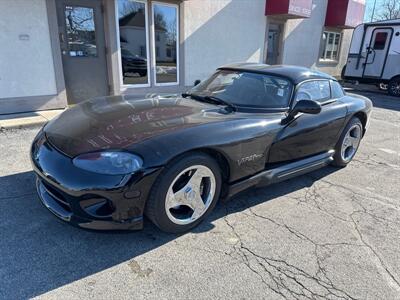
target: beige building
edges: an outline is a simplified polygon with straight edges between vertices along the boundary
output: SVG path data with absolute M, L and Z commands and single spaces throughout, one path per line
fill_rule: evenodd
M 166 93 L 183 91 L 193 84 L 194 80 L 205 78 L 219 66 L 233 62 L 244 61 L 274 64 L 293 64 L 316 68 L 337 76 L 345 64 L 353 27 L 362 21 L 364 10 L 364 0 L 158 0 L 1 0 L 0 8 L 0 114 L 58 108 L 101 95 L 134 94 L 139 98 L 151 93 Z

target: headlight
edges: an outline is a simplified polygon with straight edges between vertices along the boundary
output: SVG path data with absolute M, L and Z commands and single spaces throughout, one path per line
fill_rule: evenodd
M 73 159 L 73 164 L 77 167 L 89 171 L 101 174 L 112 175 L 122 175 L 129 174 L 133 173 L 137 171 L 142 167 L 143 161 L 139 156 L 130 153 L 124 152 L 106 152 L 96 152 L 84 154 L 78 156 Z

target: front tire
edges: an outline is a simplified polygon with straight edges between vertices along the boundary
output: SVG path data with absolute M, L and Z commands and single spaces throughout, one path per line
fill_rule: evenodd
M 353 117 L 348 123 L 345 128 L 341 135 L 339 140 L 335 148 L 334 160 L 331 164 L 338 167 L 345 167 L 354 157 L 358 149 L 361 140 L 363 135 L 363 126 L 359 118 Z
M 145 214 L 155 225 L 165 232 L 176 233 L 181 233 L 189 230 L 196 226 L 208 216 L 215 206 L 220 194 L 221 188 L 221 173 L 218 163 L 208 155 L 195 152 L 179 157 L 168 164 L 164 170 L 159 176 L 153 186 L 146 205 Z

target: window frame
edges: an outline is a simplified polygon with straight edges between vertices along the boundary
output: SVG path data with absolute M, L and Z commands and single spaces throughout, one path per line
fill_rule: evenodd
M 152 39 L 152 60 L 151 64 L 152 74 L 154 86 L 158 87 L 161 86 L 176 86 L 180 84 L 180 75 L 179 71 L 180 67 L 179 55 L 180 51 L 179 47 L 180 43 L 180 22 L 179 18 L 180 18 L 179 6 L 180 5 L 166 2 L 155 1 L 151 1 L 151 13 L 152 23 L 150 28 Z M 176 21 L 177 32 L 176 43 L 176 54 L 177 82 L 171 82 L 157 83 L 156 62 L 156 51 L 155 46 L 156 42 L 155 37 L 155 30 L 154 13 L 155 5 L 160 5 L 172 7 L 176 9 L 177 16 Z
M 344 90 L 340 83 L 337 81 L 333 80 L 329 80 L 330 88 L 330 99 L 333 100 L 339 99 L 345 96 L 346 95 Z M 342 96 L 340 97 L 333 97 L 333 83 L 337 83 L 340 87 L 342 92 Z
M 329 96 L 320 100 L 313 100 L 311 101 L 315 101 L 322 105 L 328 103 L 330 103 L 332 100 L 332 93 L 330 81 L 329 79 L 321 78 L 318 78 L 314 79 L 308 79 L 296 85 L 295 91 L 293 95 L 293 102 L 292 109 L 293 109 L 297 102 L 301 100 L 296 100 L 297 94 L 302 85 L 309 82 L 318 81 L 324 81 L 328 82 L 329 90 Z
M 118 62 L 119 66 L 118 67 L 120 83 L 120 90 L 123 91 L 129 88 L 142 88 L 151 86 L 150 78 L 151 74 L 150 53 L 150 45 L 149 32 L 150 30 L 148 16 L 148 0 L 133 0 L 133 2 L 143 3 L 145 6 L 145 22 L 146 40 L 147 70 L 148 74 L 147 79 L 147 83 L 141 84 L 125 84 L 123 80 L 122 61 L 121 49 L 120 36 L 119 19 L 118 0 L 114 1 L 115 9 L 116 32 L 117 42 L 117 52 Z
M 323 30 L 321 37 L 321 42 L 322 40 L 323 34 L 326 33 L 327 37 L 324 45 L 322 42 L 320 48 L 321 46 L 324 50 L 323 53 L 323 57 L 320 56 L 322 54 L 320 53 L 319 54 L 319 61 L 324 62 L 338 62 L 340 58 L 341 47 L 342 41 L 342 32 Z M 336 36 L 339 35 L 339 39 L 337 52 L 337 56 L 336 58 L 332 58 L 333 54 L 333 50 L 330 58 L 327 58 L 327 48 L 329 41 L 329 35 L 333 33 L 333 44 L 331 45 L 335 45 L 334 43 L 336 39 Z M 321 52 L 322 49 L 320 49 L 320 51 Z

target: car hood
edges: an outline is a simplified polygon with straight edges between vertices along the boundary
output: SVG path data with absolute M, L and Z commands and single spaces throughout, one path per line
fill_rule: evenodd
M 225 114 L 219 113 L 221 109 L 213 105 L 179 97 L 169 98 L 155 98 L 138 100 L 128 96 L 113 96 L 93 99 L 77 105 L 67 110 L 46 125 L 44 130 L 48 139 L 53 146 L 68 156 L 73 157 L 79 154 L 107 149 L 125 149 L 132 145 L 157 136 L 190 127 L 196 126 L 203 123 L 223 121 Z

